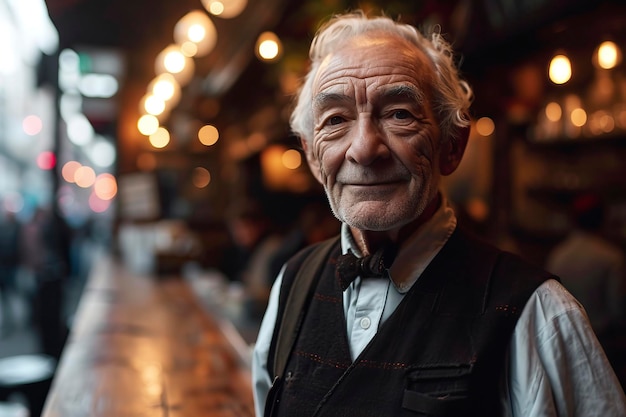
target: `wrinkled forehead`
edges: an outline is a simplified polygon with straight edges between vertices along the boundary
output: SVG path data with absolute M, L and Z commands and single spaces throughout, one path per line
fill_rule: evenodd
M 417 85 L 424 86 L 432 83 L 434 76 L 434 66 L 424 52 L 417 46 L 400 36 L 382 32 L 373 32 L 352 37 L 337 45 L 333 52 L 329 53 L 322 61 L 318 68 L 313 84 L 313 95 L 320 91 L 341 83 L 349 78 L 365 80 L 369 78 L 393 76 L 397 79 L 404 79 Z

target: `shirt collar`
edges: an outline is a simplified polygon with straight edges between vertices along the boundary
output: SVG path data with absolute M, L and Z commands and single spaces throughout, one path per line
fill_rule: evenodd
M 422 225 L 402 243 L 395 260 L 390 269 L 390 275 L 397 292 L 406 293 L 412 286 L 446 242 L 456 228 L 457 220 L 453 209 L 446 198 L 442 196 L 442 203 L 431 219 Z M 341 227 L 341 235 L 342 253 L 347 253 L 349 249 L 358 257 L 363 256 L 355 242 L 347 224 L 343 223 Z

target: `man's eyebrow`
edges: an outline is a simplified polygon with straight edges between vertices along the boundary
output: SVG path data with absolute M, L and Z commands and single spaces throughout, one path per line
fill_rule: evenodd
M 398 86 L 394 86 L 387 88 L 382 92 L 381 97 L 384 99 L 395 99 L 399 98 L 406 99 L 417 104 L 421 104 L 424 103 L 425 99 L 423 92 L 412 86 L 408 85 L 402 85 Z
M 330 105 L 342 103 L 347 103 L 352 101 L 350 97 L 344 94 L 334 93 L 330 93 L 322 92 L 318 94 L 313 98 L 313 108 L 322 108 L 326 107 Z

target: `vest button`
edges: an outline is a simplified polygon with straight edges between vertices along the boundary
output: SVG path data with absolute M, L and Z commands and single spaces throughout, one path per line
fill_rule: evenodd
M 365 330 L 369 328 L 371 324 L 371 320 L 367 317 L 365 317 L 360 320 L 360 324 L 361 328 Z

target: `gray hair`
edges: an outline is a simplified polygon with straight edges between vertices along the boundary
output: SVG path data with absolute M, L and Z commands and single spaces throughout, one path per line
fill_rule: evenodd
M 395 21 L 385 16 L 367 17 L 363 11 L 356 11 L 351 13 L 335 16 L 321 26 L 312 42 L 309 53 L 311 62 L 309 71 L 296 97 L 296 104 L 290 118 L 290 124 L 293 133 L 309 143 L 312 139 L 314 129 L 312 111 L 312 86 L 320 65 L 326 56 L 336 50 L 348 40 L 359 35 L 375 32 L 384 32 L 403 38 L 418 48 L 430 59 L 436 70 L 433 91 L 434 100 L 433 107 L 439 122 L 443 140 L 455 140 L 460 129 L 470 125 L 469 108 L 473 98 L 472 90 L 468 83 L 460 78 L 454 59 L 452 47 L 443 37 L 438 30 L 433 30 L 429 39 L 413 26 Z

